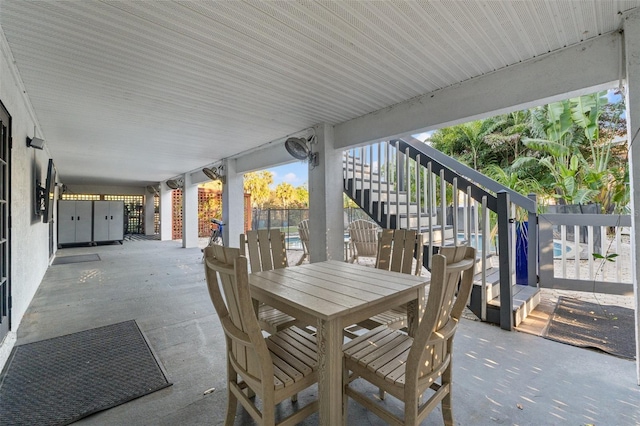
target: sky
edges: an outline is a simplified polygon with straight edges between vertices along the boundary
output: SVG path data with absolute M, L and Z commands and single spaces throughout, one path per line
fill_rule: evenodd
M 267 169 L 273 173 L 273 177 L 274 183 L 270 186 L 274 189 L 279 184 L 283 182 L 290 183 L 294 188 L 308 183 L 308 167 L 307 163 L 300 161 L 296 161 L 284 165 Z

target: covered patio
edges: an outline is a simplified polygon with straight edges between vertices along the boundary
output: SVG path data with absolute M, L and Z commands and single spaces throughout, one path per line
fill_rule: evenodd
M 221 327 L 207 293 L 199 248 L 182 249 L 178 241 L 127 241 L 123 244 L 61 249 L 61 255 L 98 253 L 101 261 L 52 266 L 48 270 L 18 332 L 18 345 L 134 318 L 148 338 L 173 386 L 81 420 L 79 424 L 121 424 L 188 425 L 223 424 L 226 402 L 224 351 L 224 339 Z M 598 352 L 562 344 L 524 333 L 506 333 L 498 327 L 463 319 L 454 344 L 454 376 L 453 399 L 456 424 L 514 424 L 525 425 L 606 424 L 636 424 L 640 422 L 640 390 L 634 382 L 635 362 Z M 349 407 L 349 425 L 383 425 L 382 421 L 351 400 Z M 425 420 L 424 425 L 440 425 L 442 420 L 439 407 Z M 250 423 L 250 417 L 240 408 L 235 425 Z M 316 397 L 317 388 L 313 387 L 299 396 L 301 402 Z M 287 414 L 291 405 L 287 400 L 279 408 L 279 414 Z M 302 424 L 317 425 L 318 415 L 314 414 Z M 397 400 L 387 396 L 385 404 L 401 406 Z M 378 388 L 360 385 L 374 394 Z M 212 387 L 215 391 L 206 395 L 202 394 Z
M 202 169 L 212 167 L 224 175 L 222 220 L 226 223 L 224 241 L 237 248 L 244 225 L 243 174 L 293 161 L 284 146 L 288 137 L 306 138 L 312 153 L 309 172 L 311 262 L 344 259 L 343 210 L 345 150 L 615 87 L 625 94 L 630 168 L 632 264 L 640 263 L 638 144 L 640 108 L 640 0 L 505 2 L 486 1 L 278 2 L 260 1 L 214 2 L 45 1 L 0 0 L 0 369 L 16 345 L 134 318 L 150 339 L 174 386 L 84 420 L 96 424 L 218 424 L 224 420 L 223 335 L 206 292 L 197 229 L 197 187 L 210 179 Z M 456 340 L 454 411 L 460 424 L 639 424 L 640 345 L 636 350 L 636 363 L 464 319 Z M 145 235 L 153 234 L 154 193 L 159 197 L 160 241 L 127 241 L 123 244 L 58 249 L 57 205 L 63 194 L 137 195 L 145 198 Z M 171 242 L 172 190 L 176 186 L 182 189 L 183 238 Z M 55 256 L 99 252 L 102 261 L 52 266 Z M 350 423 L 371 424 L 379 420 L 355 405 L 350 410 Z M 636 313 L 636 341 L 640 337 L 638 312 L 640 268 L 633 271 Z M 55 165 L 57 176 L 45 192 L 48 164 Z M 426 422 L 440 424 L 437 409 Z M 237 425 L 249 419 L 241 413 Z M 46 206 L 52 217 L 42 218 Z M 316 424 L 317 414 L 306 421 Z

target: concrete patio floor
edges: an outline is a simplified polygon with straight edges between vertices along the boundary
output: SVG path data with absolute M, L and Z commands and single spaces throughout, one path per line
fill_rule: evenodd
M 149 340 L 164 367 L 173 386 L 81 420 L 80 425 L 215 425 L 223 423 L 226 404 L 225 371 L 225 346 L 222 330 L 206 290 L 200 249 L 182 249 L 179 241 L 125 241 L 123 245 L 66 248 L 59 251 L 58 256 L 98 253 L 102 261 L 50 266 L 19 328 L 17 344 L 23 344 L 131 319 L 135 319 Z M 456 423 L 462 425 L 512 424 L 517 425 L 640 425 L 640 388 L 636 384 L 635 362 L 597 352 L 557 343 L 526 333 L 504 331 L 494 326 L 464 319 L 455 339 L 453 404 Z M 382 421 L 350 400 L 349 425 L 382 425 Z M 443 420 L 437 408 L 425 421 L 424 425 L 441 425 Z M 236 425 L 251 424 L 250 416 L 239 408 Z M 312 387 L 300 395 L 301 402 L 317 397 L 316 387 Z M 305 421 L 305 425 L 317 424 L 318 418 L 316 413 Z M 289 410 L 290 402 L 285 402 L 279 407 L 284 415 Z M 401 407 L 391 396 L 383 404 Z M 362 383 L 361 388 L 369 387 L 373 395 L 378 390 Z M 204 395 L 204 391 L 215 387 L 215 392 Z

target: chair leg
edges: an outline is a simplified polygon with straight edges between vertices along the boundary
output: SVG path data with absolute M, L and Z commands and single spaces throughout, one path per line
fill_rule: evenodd
M 275 414 L 276 410 L 273 398 L 273 395 L 266 395 L 262 402 L 263 404 L 261 416 L 262 416 L 262 421 L 261 426 L 275 426 L 276 423 L 275 418 Z
M 441 379 L 443 385 L 448 384 L 449 386 L 449 390 L 442 400 L 441 404 L 443 419 L 445 426 L 452 426 L 454 425 L 452 409 L 451 384 L 452 386 L 452 369 L 450 364 L 443 373 Z
M 342 366 L 342 373 L 343 371 L 342 380 L 342 410 L 343 426 L 347 426 L 348 422 L 347 423 L 348 409 L 348 396 L 345 389 L 349 386 L 350 379 L 349 381 L 349 372 L 346 367 L 346 363 L 343 361 Z
M 227 395 L 228 396 L 227 407 L 225 422 L 225 426 L 231 426 L 235 423 L 235 419 L 237 408 L 237 398 L 234 393 L 228 390 Z M 229 388 L 229 383 L 228 386 Z
M 297 403 L 298 399 L 298 395 L 297 393 L 293 395 L 292 395 L 290 399 L 292 403 Z
M 381 388 L 379 388 L 379 398 L 380 400 L 384 400 L 385 398 L 386 392 Z

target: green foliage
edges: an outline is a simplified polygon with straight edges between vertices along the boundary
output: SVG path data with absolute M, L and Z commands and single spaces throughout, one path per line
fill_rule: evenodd
M 359 208 L 358 204 L 353 200 L 343 193 L 343 207 L 346 208 Z
M 602 259 L 610 262 L 614 262 L 616 257 L 619 255 L 616 253 L 611 253 L 607 255 L 603 255 L 598 253 L 592 253 L 593 258 L 596 259 Z
M 269 186 L 273 183 L 273 173 L 265 170 L 263 171 L 246 173 L 244 176 L 244 190 L 251 194 L 251 200 L 254 207 L 263 208 L 265 203 L 269 200 L 271 191 Z
M 295 187 L 294 196 L 296 207 L 303 208 L 307 208 L 309 205 L 309 195 L 308 188 L 302 184 L 301 186 Z
M 518 168 L 536 161 L 547 170 L 551 178 L 550 186 L 553 196 L 559 199 L 561 203 L 582 204 L 594 201 L 603 205 L 608 192 L 612 187 L 611 183 L 616 180 L 611 167 L 611 148 L 610 139 L 600 139 L 600 116 L 607 104 L 606 92 L 600 92 L 550 104 L 533 110 L 531 114 L 531 133 L 537 137 L 522 139 L 525 146 L 531 150 L 533 155 L 521 157 L 514 162 L 513 167 Z M 625 197 L 617 196 L 617 200 Z
M 543 193 L 557 199 L 559 203 L 569 203 L 582 204 L 592 202 L 599 203 L 606 212 L 622 212 L 629 201 L 628 170 L 625 146 L 619 146 L 615 156 L 612 152 L 612 139 L 626 134 L 624 102 L 608 103 L 605 91 L 558 102 L 524 111 L 517 111 L 484 120 L 479 120 L 438 130 L 430 138 L 433 147 L 500 181 L 506 180 L 505 186 L 512 187 L 512 180 L 528 179 L 537 181 L 539 194 Z M 495 167 L 504 170 L 505 176 L 500 176 Z
M 523 175 L 521 171 L 517 171 L 512 168 L 503 169 L 497 165 L 489 165 L 485 170 L 486 175 L 501 184 L 525 196 L 526 196 L 532 193 L 538 194 L 542 191 L 542 187 L 537 180 L 529 176 Z M 516 211 L 516 220 L 521 221 L 527 220 L 527 211 L 519 207 Z
M 295 201 L 295 191 L 294 187 L 290 184 L 285 182 L 282 182 L 276 186 L 274 195 L 280 207 L 286 208 Z

